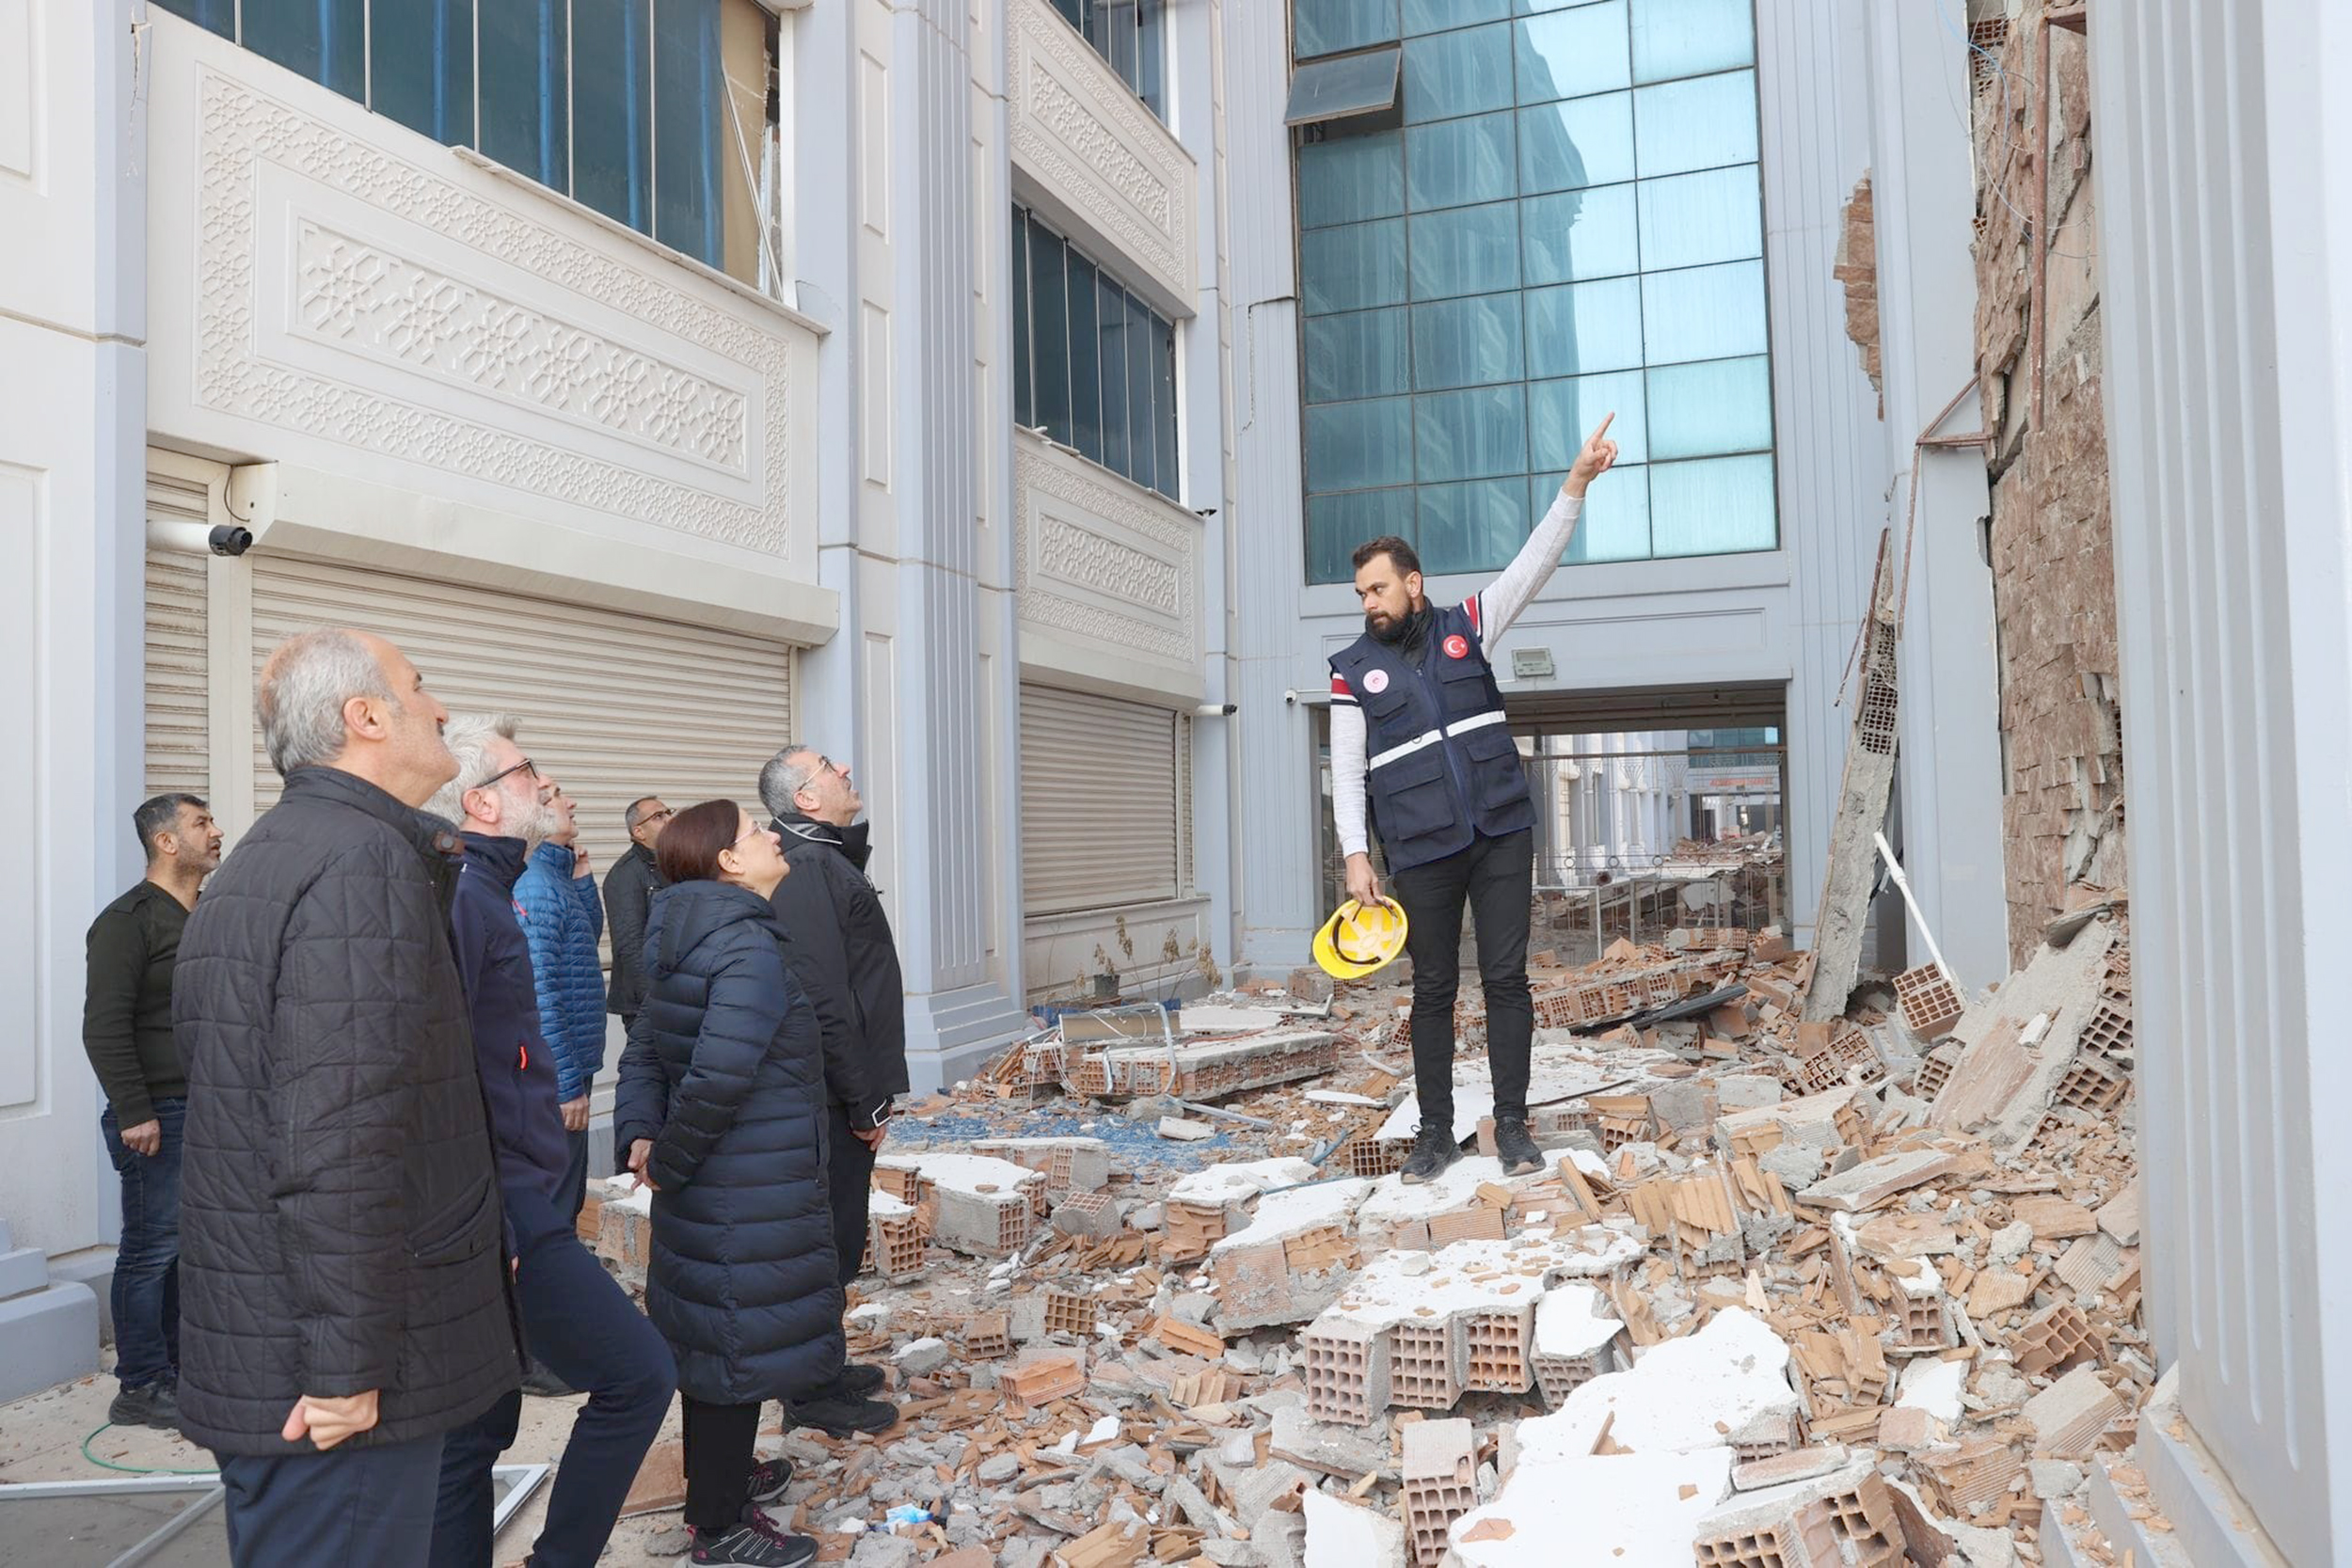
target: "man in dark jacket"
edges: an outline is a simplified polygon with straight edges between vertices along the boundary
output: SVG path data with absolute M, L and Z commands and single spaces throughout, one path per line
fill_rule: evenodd
M 558 1196 L 567 1219 L 576 1219 L 583 1205 L 588 1165 L 588 1126 L 592 1089 L 603 1067 L 606 1031 L 605 990 L 597 948 L 605 921 L 588 851 L 579 846 L 576 803 L 558 789 L 551 803 L 556 822 L 546 841 L 537 845 L 516 885 L 514 901 L 528 942 L 538 1000 L 541 1030 L 553 1056 L 560 1110 L 568 1146 L 568 1163 Z
M 892 930 L 877 892 L 863 871 L 870 854 L 867 825 L 854 822 L 864 804 L 848 769 L 805 747 L 786 747 L 763 767 L 759 786 L 791 870 L 773 895 L 776 911 L 792 938 L 787 955 L 818 1013 L 822 1033 L 830 1121 L 829 1189 L 839 1277 L 845 1289 L 856 1273 L 867 1241 L 870 1177 L 897 1096 L 907 1091 L 903 982 Z M 851 1397 L 869 1393 L 883 1382 L 880 1370 L 851 1364 L 835 1394 Z
M 664 886 L 654 853 L 660 832 L 675 815 L 658 797 L 648 796 L 630 803 L 624 819 L 632 844 L 605 877 L 603 892 L 612 958 L 606 1010 L 622 1018 L 625 1036 L 644 995 L 647 982 L 643 949 L 652 895 Z
M 341 1568 L 413 1568 L 425 1561 L 443 1438 L 516 1387 L 520 1367 L 500 1242 L 501 1208 L 463 993 L 446 923 L 457 874 L 456 837 L 415 810 L 453 772 L 440 706 L 396 647 L 368 634 L 325 629 L 288 639 L 264 664 L 256 703 L 264 745 L 286 786 L 214 880 L 183 933 L 174 987 L 174 1028 L 189 1083 L 182 1228 L 182 1431 L 219 1455 L 231 1554 L 238 1566 L 329 1561 Z
M 119 1180 L 122 1222 L 110 1291 L 119 1390 L 109 1406 L 109 1422 L 170 1429 L 177 1426 L 178 1321 L 177 1281 L 180 1192 L 186 1084 L 171 1022 L 172 980 L 181 936 L 202 882 L 220 863 L 222 837 L 201 798 L 168 793 L 145 801 L 134 815 L 134 826 L 148 858 L 143 879 L 103 911 L 88 929 L 84 1045 L 109 1103 L 101 1117 L 102 1139 Z
M 564 1386 L 591 1390 L 566 1446 L 532 1561 L 543 1568 L 590 1568 L 596 1560 L 672 1399 L 675 1377 L 668 1348 L 619 1285 L 579 1240 L 560 1192 L 570 1158 L 559 1101 L 557 1064 L 544 1037 L 530 949 L 517 917 L 515 889 L 532 847 L 557 826 L 556 783 L 519 750 L 512 718 L 468 716 L 451 721 L 446 735 L 459 772 L 434 799 L 432 806 L 464 825 L 465 862 L 452 914 L 453 945 L 469 1008 L 477 1067 L 489 1118 L 524 1337 L 534 1358 Z M 491 1557 L 495 1460 L 516 1437 L 520 1395 L 510 1392 L 472 1423 L 452 1433 L 443 1453 L 431 1557 L 435 1568 L 478 1568 Z

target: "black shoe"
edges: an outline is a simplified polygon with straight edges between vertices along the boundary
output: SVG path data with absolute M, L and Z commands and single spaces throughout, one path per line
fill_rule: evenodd
M 753 1468 L 750 1479 L 749 1501 L 755 1505 L 773 1502 L 784 1496 L 794 1477 L 794 1465 L 791 1458 L 782 1456 L 761 1462 Z
M 744 1564 L 761 1568 L 802 1568 L 815 1560 L 819 1544 L 813 1538 L 785 1533 L 755 1510 L 747 1510 L 739 1524 L 723 1533 L 691 1528 L 691 1562 L 701 1564 Z
M 521 1384 L 522 1392 L 540 1397 L 571 1397 L 580 1392 L 567 1385 L 545 1365 L 534 1360 Z
M 1412 1150 L 1400 1170 L 1401 1180 L 1407 1184 L 1422 1184 L 1433 1180 L 1463 1157 L 1461 1148 L 1449 1129 L 1424 1123 L 1420 1129 Z
M 142 1386 L 121 1389 L 110 1403 L 107 1421 L 116 1426 L 143 1426 L 176 1432 L 180 1423 L 180 1414 L 173 1390 L 168 1381 L 159 1380 Z
M 851 1362 L 845 1365 L 844 1370 L 824 1391 L 825 1398 L 862 1398 L 875 1393 L 883 1387 L 887 1378 L 882 1368 L 871 1365 Z
M 1543 1155 L 1532 1138 L 1526 1121 L 1518 1118 L 1501 1118 L 1495 1122 L 1494 1140 L 1503 1176 L 1512 1177 L 1539 1171 L 1544 1168 Z
M 815 1428 L 836 1439 L 858 1433 L 876 1433 L 886 1432 L 898 1422 L 898 1407 L 884 1402 L 854 1398 L 833 1398 L 827 1397 L 787 1405 L 787 1418 L 793 1426 Z

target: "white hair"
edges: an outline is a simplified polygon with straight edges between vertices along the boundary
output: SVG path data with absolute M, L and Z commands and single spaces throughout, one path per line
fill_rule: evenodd
M 798 812 L 793 798 L 819 772 L 819 759 L 812 748 L 791 743 L 778 752 L 763 766 L 758 778 L 758 789 L 763 803 L 772 816 L 780 817 Z
M 267 754 L 281 778 L 300 768 L 331 764 L 342 756 L 349 741 L 342 709 L 357 696 L 391 704 L 398 700 L 387 680 L 378 658 L 354 632 L 342 628 L 322 628 L 297 634 L 279 644 L 265 662 L 256 694 L 256 713 Z
M 507 714 L 476 715 L 452 716 L 443 731 L 443 738 L 456 763 L 456 774 L 437 791 L 423 809 L 462 826 L 465 821 L 464 795 L 484 786 L 489 775 L 497 771 L 487 759 L 493 738 L 516 739 L 518 721 Z

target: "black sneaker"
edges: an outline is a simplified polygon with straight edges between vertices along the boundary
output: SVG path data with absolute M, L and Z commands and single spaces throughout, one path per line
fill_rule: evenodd
M 780 1456 L 761 1462 L 751 1472 L 749 1499 L 752 1504 L 764 1504 L 775 1501 L 785 1495 L 794 1476 L 794 1462 L 788 1457 Z
M 890 1430 L 899 1420 L 898 1406 L 884 1402 L 856 1398 L 834 1398 L 827 1397 L 787 1405 L 787 1418 L 793 1426 L 815 1428 L 836 1439 L 858 1433 L 878 1433 Z
M 744 1564 L 761 1568 L 800 1568 L 815 1560 L 819 1544 L 810 1537 L 785 1533 L 755 1510 L 747 1510 L 737 1525 L 723 1533 L 691 1528 L 692 1544 L 689 1560 L 698 1564 Z
M 844 1370 L 825 1391 L 825 1397 L 862 1398 L 875 1393 L 883 1387 L 887 1378 L 884 1371 L 877 1366 L 851 1362 L 845 1365 Z
M 1448 1129 L 1424 1123 L 1419 1130 L 1413 1149 L 1400 1170 L 1401 1180 L 1407 1184 L 1421 1184 L 1431 1180 L 1462 1158 L 1461 1148 Z
M 579 1391 L 566 1385 L 564 1380 L 544 1365 L 534 1359 L 521 1384 L 522 1392 L 535 1396 L 559 1398 L 575 1396 Z
M 139 1386 L 122 1388 L 111 1402 L 108 1412 L 109 1423 L 119 1426 L 143 1426 L 176 1432 L 180 1423 L 180 1415 L 170 1384 L 161 1379 Z
M 1501 1118 L 1495 1123 L 1494 1141 L 1503 1175 L 1511 1177 L 1540 1171 L 1544 1166 L 1543 1155 L 1532 1138 L 1526 1121 L 1518 1118 Z

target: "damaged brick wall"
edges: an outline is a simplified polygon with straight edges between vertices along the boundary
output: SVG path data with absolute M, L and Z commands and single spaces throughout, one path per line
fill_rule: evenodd
M 2022 962 L 2074 882 L 2116 888 L 2126 884 L 2108 464 L 2103 428 L 2101 326 L 2086 39 L 2064 25 L 2042 26 L 2042 0 L 2028 0 L 1999 40 L 1975 60 L 1974 137 L 1978 167 L 1976 338 L 1984 430 L 1993 433 L 1990 548 L 1994 576 L 2005 776 L 2005 869 L 2012 960 Z M 2050 49 L 2046 245 L 2039 335 L 2035 328 L 2036 254 L 2031 234 L 2044 199 L 2035 158 L 2045 36 Z M 2037 412 L 2033 371 L 2037 341 L 2042 373 Z
M 1880 322 L 1876 269 L 1873 194 L 1870 174 L 1867 171 L 1855 184 L 1842 212 L 1839 240 L 1834 262 L 1834 276 L 1844 288 L 1847 335 L 1857 347 L 1865 373 L 1881 395 L 1879 412 L 1883 419 Z

